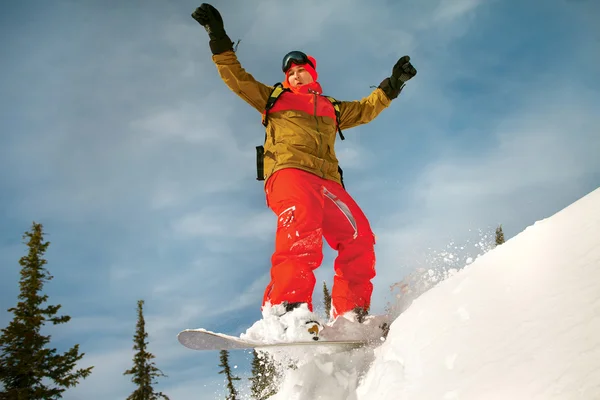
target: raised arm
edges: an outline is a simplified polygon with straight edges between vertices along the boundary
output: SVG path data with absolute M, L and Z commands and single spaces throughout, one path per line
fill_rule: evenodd
M 377 88 L 368 96 L 358 101 L 340 101 L 340 129 L 343 130 L 367 123 L 373 120 L 382 111 L 390 105 L 391 101 L 381 89 Z
M 416 75 L 417 71 L 412 65 L 408 56 L 404 56 L 398 60 L 393 68 L 392 75 L 384 79 L 379 86 L 368 96 L 359 101 L 344 101 L 340 102 L 340 127 L 342 130 L 351 128 L 359 125 L 368 123 L 378 116 L 381 111 L 389 106 L 392 100 L 398 97 L 406 82 Z
M 233 51 L 229 50 L 222 53 L 213 55 L 213 59 L 220 75 L 229 88 L 258 111 L 262 113 L 265 109 L 268 98 L 273 88 L 255 80 L 253 76 L 244 70 Z
M 208 33 L 210 39 L 209 43 L 213 56 L 213 60 L 217 67 L 220 76 L 230 89 L 260 112 L 264 111 L 268 97 L 273 88 L 263 84 L 255 80 L 252 75 L 245 71 L 239 62 L 233 50 L 233 43 L 225 31 L 223 21 L 219 12 L 211 5 L 204 3 L 192 13 L 192 17 L 204 27 Z

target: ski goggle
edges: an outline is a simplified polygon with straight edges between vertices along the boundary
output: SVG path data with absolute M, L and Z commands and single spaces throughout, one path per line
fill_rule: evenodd
M 284 56 L 282 63 L 282 70 L 285 74 L 290 68 L 293 63 L 299 65 L 308 64 L 315 68 L 315 67 L 306 54 L 300 51 L 292 51 Z

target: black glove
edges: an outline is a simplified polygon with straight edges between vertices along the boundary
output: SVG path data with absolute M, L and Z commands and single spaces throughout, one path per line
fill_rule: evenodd
M 193 18 L 205 28 L 208 33 L 210 40 L 209 44 L 213 54 L 219 54 L 229 50 L 233 50 L 233 43 L 226 33 L 224 27 L 223 20 L 218 10 L 211 5 L 206 3 L 204 3 L 191 14 Z
M 410 56 L 402 56 L 393 67 L 392 75 L 381 82 L 380 87 L 390 99 L 395 99 L 400 93 L 406 82 L 415 76 L 417 72 L 413 65 L 410 62 Z

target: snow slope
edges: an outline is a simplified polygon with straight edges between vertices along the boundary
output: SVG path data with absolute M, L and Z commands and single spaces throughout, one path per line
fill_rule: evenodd
M 374 400 L 431 399 L 453 400 L 536 399 L 600 399 L 600 188 L 551 217 L 538 222 L 504 244 L 489 252 L 421 296 L 393 322 L 387 341 L 373 351 L 366 349 L 334 354 L 325 353 L 305 355 L 298 368 L 287 373 L 278 394 L 270 399 Z
M 388 341 L 376 350 L 376 359 L 358 391 L 358 399 L 600 399 L 600 188 L 549 218 L 538 222 L 417 299 L 412 306 L 394 321 Z

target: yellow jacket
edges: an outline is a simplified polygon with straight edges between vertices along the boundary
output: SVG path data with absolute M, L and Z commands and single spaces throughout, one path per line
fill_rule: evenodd
M 265 183 L 275 171 L 286 168 L 296 168 L 310 172 L 320 177 L 342 183 L 338 170 L 338 160 L 335 154 L 334 147 L 337 131 L 335 112 L 331 103 L 324 95 L 317 81 L 283 93 L 269 112 L 265 143 L 264 174 Z M 273 87 L 260 83 L 244 70 L 233 51 L 227 51 L 212 56 L 221 77 L 229 88 L 258 111 L 264 113 L 266 104 Z M 370 122 L 384 109 L 392 103 L 381 88 L 377 88 L 368 96 L 359 101 L 340 101 L 340 128 L 344 130 Z

